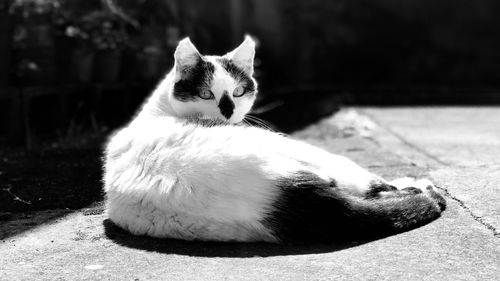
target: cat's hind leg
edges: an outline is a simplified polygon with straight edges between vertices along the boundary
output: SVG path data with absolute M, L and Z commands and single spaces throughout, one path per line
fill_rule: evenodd
M 409 177 L 403 177 L 405 178 L 401 178 L 390 181 L 390 184 L 396 187 L 400 190 L 415 189 L 425 194 L 432 195 L 430 196 L 435 198 L 433 199 L 439 198 L 434 195 L 438 193 L 436 185 L 430 180 L 425 178 L 421 179 L 417 179 Z
M 402 177 L 404 178 L 400 178 L 390 181 L 389 184 L 395 187 L 400 190 L 402 190 L 408 188 L 414 188 L 418 189 L 424 193 L 429 192 L 427 191 L 432 190 L 436 191 L 436 187 L 435 185 L 431 180 L 423 178 L 424 179 L 418 179 L 418 180 L 412 177 Z
M 439 217 L 445 206 L 444 199 L 431 188 L 427 188 L 428 182 L 422 181 L 418 184 L 409 180 L 404 184 L 400 184 L 401 189 L 377 177 L 373 178 L 371 183 L 363 186 L 365 193 L 358 193 L 362 188 L 355 189 L 343 187 L 341 183 L 329 180 L 324 180 L 315 174 L 307 172 L 301 172 L 280 180 L 277 185 L 279 192 L 263 222 L 275 236 L 278 241 L 286 241 L 295 242 L 316 240 L 321 241 L 332 239 L 363 239 L 370 236 L 382 236 L 412 229 L 432 221 Z M 415 186 L 421 185 L 425 192 Z
M 446 202 L 444 198 L 438 193 L 436 185 L 431 181 L 428 179 L 420 179 L 415 181 L 415 187 L 419 189 L 424 193 L 429 196 L 436 201 L 441 210 L 444 210 L 446 207 Z
M 433 199 L 442 211 L 446 208 L 446 202 L 443 197 L 439 194 L 435 185 L 428 179 L 421 179 L 417 180 L 411 177 L 403 177 L 387 182 L 382 181 L 380 182 L 375 182 L 371 183 L 370 187 L 367 192 L 365 197 L 370 199 L 371 198 L 393 197 L 397 197 L 404 196 L 410 194 L 419 194 L 421 193 Z
M 424 191 L 418 188 L 414 178 L 406 177 L 405 178 L 401 178 L 391 181 L 386 181 L 381 179 L 377 179 L 370 182 L 368 187 L 363 197 L 370 199 L 371 198 L 389 197 L 398 196 L 406 194 L 416 194 L 421 193 Z

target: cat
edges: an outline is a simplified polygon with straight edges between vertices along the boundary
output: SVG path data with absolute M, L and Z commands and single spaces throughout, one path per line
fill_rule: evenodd
M 447 204 L 429 180 L 415 180 L 408 178 L 388 182 L 364 169 L 345 157 L 333 154 L 308 144 L 269 130 L 241 124 L 252 107 L 258 91 L 254 73 L 255 41 L 247 35 L 243 42 L 235 50 L 223 56 L 202 56 L 187 37 L 179 42 L 174 54 L 174 67 L 159 84 L 130 123 L 110 137 L 105 152 L 104 185 L 107 215 L 114 224 L 136 235 L 189 240 L 291 243 L 325 242 L 361 237 L 367 234 L 377 236 L 410 230 L 438 218 Z

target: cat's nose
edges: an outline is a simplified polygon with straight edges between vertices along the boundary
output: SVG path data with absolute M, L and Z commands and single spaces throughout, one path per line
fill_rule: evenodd
M 234 103 L 229 96 L 227 91 L 224 91 L 222 96 L 219 102 L 218 106 L 222 115 L 227 119 L 230 119 L 231 115 L 232 116 L 234 109 L 235 106 Z

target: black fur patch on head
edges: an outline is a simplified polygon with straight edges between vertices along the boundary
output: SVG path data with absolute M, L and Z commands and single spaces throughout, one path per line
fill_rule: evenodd
M 221 98 L 219 102 L 218 106 L 222 115 L 227 119 L 228 119 L 232 116 L 235 106 L 233 102 L 229 96 L 228 97 L 227 91 L 224 91 L 224 93 Z
M 238 67 L 230 60 L 226 58 L 220 58 L 216 60 L 222 65 L 222 66 L 229 74 L 232 77 L 236 80 L 237 80 L 244 83 L 245 85 L 245 90 L 248 92 L 254 92 L 255 90 L 255 84 L 247 73 L 245 73 L 242 69 Z
M 184 102 L 197 100 L 198 94 L 203 88 L 209 88 L 213 75 L 215 71 L 215 66 L 201 57 L 195 65 L 184 70 L 183 77 L 174 85 L 173 96 L 177 99 Z

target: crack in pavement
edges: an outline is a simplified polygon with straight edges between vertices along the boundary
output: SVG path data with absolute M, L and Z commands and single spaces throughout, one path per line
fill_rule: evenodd
M 440 165 L 446 167 L 456 167 L 451 164 L 445 162 L 423 149 L 407 140 L 402 136 L 389 128 L 387 126 L 383 126 L 382 123 L 372 116 L 372 115 L 362 111 L 360 111 L 360 115 L 363 115 L 369 118 L 381 129 L 385 131 L 397 139 L 406 146 L 420 154 L 434 161 Z M 436 186 L 438 189 L 442 190 L 445 196 L 458 203 L 460 207 L 466 211 L 473 219 L 491 231 L 492 231 L 494 237 L 500 238 L 500 233 L 494 226 L 487 222 L 483 220 L 483 218 L 477 215 L 461 200 L 450 193 L 447 188 Z M 376 141 L 377 144 L 381 146 L 382 145 L 380 141 Z
M 447 167 L 451 167 L 452 165 L 443 161 L 437 157 L 431 154 L 424 149 L 419 147 L 408 141 L 403 137 L 399 134 L 387 127 L 379 125 L 380 128 L 382 128 L 402 142 L 404 144 L 423 155 L 429 158 L 443 166 Z M 381 124 L 379 123 L 377 122 L 377 124 Z
M 444 195 L 455 201 L 468 213 L 473 217 L 473 219 L 481 224 L 491 231 L 492 231 L 494 236 L 498 238 L 500 238 L 500 232 L 496 230 L 496 228 L 492 225 L 486 222 L 481 218 L 483 217 L 478 216 L 472 212 L 468 206 L 461 200 L 458 198 L 454 196 L 445 188 L 436 186 L 437 188 L 441 189 L 444 193 Z

